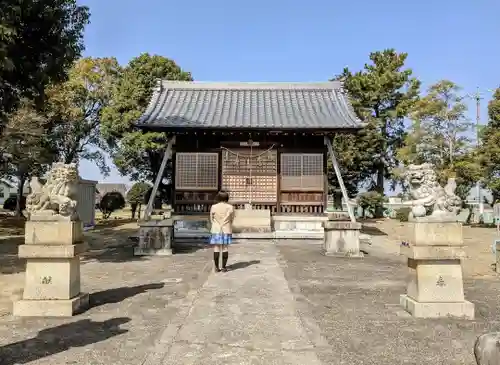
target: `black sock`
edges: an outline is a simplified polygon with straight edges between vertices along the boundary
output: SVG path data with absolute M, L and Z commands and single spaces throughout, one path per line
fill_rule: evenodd
M 215 268 L 219 269 L 219 261 L 220 253 L 218 252 L 214 252 L 214 260 Z
M 228 252 L 226 251 L 227 252 L 223 252 L 222 257 L 222 268 L 226 268 L 226 266 L 228 259 Z

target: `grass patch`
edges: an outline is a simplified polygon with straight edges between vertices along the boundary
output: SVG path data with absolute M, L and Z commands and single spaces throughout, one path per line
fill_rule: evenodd
M 24 235 L 25 231 L 25 224 L 26 220 L 22 217 L 15 217 L 11 215 L 0 215 L 0 236 L 5 236 Z
M 123 217 L 119 218 L 117 217 L 114 219 L 111 218 L 107 220 L 102 219 L 96 220 L 96 224 L 94 228 L 94 229 L 111 228 L 117 227 L 124 224 L 130 223 L 137 222 L 137 219 L 125 218 Z

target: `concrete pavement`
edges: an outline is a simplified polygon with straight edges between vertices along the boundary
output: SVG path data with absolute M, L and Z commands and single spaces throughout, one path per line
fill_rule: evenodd
M 295 309 L 295 301 L 278 261 L 278 250 L 270 241 L 260 243 L 248 243 L 233 246 L 230 255 L 230 271 L 226 273 L 212 273 L 199 292 L 181 326 L 174 329 L 171 325 L 164 332 L 160 341 L 164 345 L 156 347 L 164 355 L 159 364 L 183 365 L 236 364 L 246 365 L 271 364 L 282 365 L 321 365 L 313 345 L 309 339 L 305 328 Z M 156 353 L 150 357 L 160 360 Z

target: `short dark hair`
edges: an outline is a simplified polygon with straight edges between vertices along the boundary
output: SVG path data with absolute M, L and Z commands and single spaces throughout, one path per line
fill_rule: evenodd
M 219 191 L 216 196 L 215 200 L 217 201 L 215 202 L 226 202 L 226 204 L 229 200 L 229 195 L 228 193 L 223 191 Z

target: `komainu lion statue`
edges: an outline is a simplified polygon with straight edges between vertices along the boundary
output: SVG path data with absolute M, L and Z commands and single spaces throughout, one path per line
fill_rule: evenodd
M 495 365 L 500 364 L 500 332 L 494 332 L 492 333 L 487 333 L 480 336 L 477 339 L 474 346 L 474 354 L 476 361 L 477 365 Z
M 412 205 L 412 210 L 410 216 L 416 218 L 430 216 L 434 218 L 444 218 L 453 219 L 458 213 L 461 208 L 462 202 L 460 198 L 455 194 L 456 186 L 455 179 L 449 178 L 446 187 L 440 186 L 437 180 L 437 176 L 434 170 L 434 165 L 427 163 L 419 165 L 408 165 L 405 176 L 410 188 L 410 194 L 413 200 L 409 201 Z
M 76 164 L 66 164 L 58 162 L 54 164 L 49 173 L 46 183 L 42 185 L 35 176 L 30 182 L 31 192 L 27 197 L 26 208 L 31 217 L 34 215 L 50 215 L 67 219 L 73 219 L 77 218 L 77 213 L 76 209 L 77 205 L 76 196 L 79 179 L 78 170 Z

